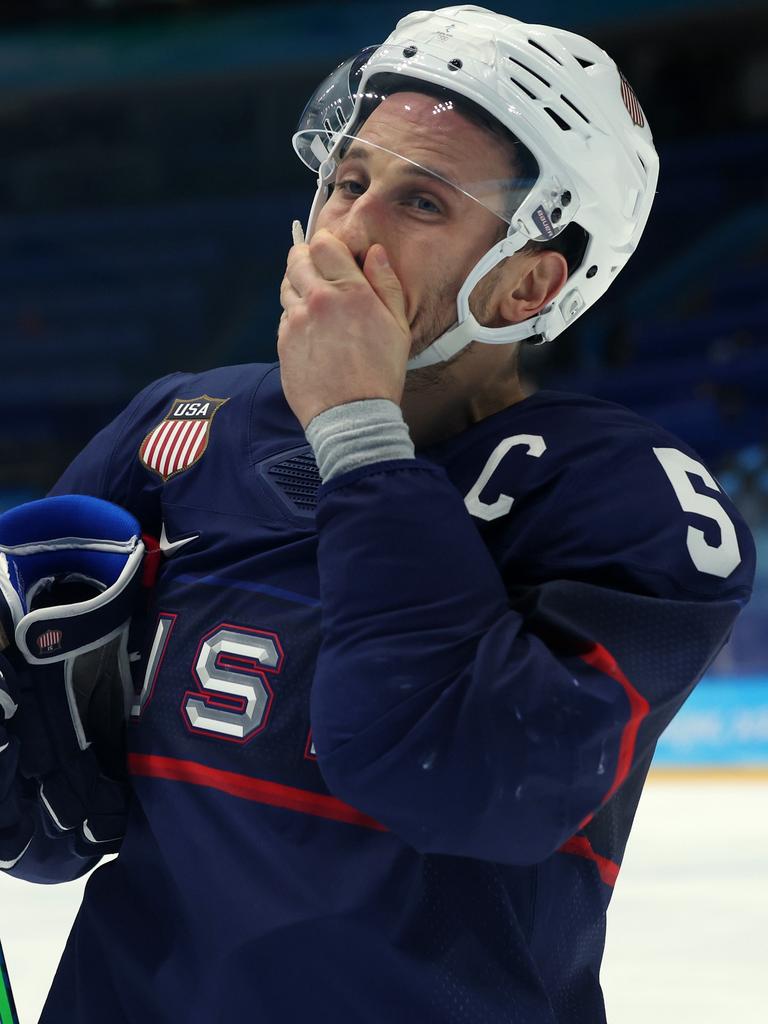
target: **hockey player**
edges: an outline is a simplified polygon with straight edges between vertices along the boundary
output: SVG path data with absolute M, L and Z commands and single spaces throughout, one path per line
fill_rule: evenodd
M 9 567 L 37 553 L 32 579 L 57 580 L 98 544 L 117 543 L 124 562 L 86 571 L 103 604 L 70 606 L 88 620 L 134 572 L 139 529 L 159 537 L 165 557 L 151 599 L 125 736 L 132 795 L 121 853 L 91 876 L 41 1020 L 46 1024 L 265 1022 L 597 1024 L 605 1018 L 599 978 L 607 908 L 656 740 L 722 646 L 751 589 L 755 553 L 743 520 L 693 450 L 622 407 L 552 391 L 524 397 L 515 371 L 518 342 L 554 339 L 604 292 L 638 243 L 652 203 L 658 164 L 642 109 L 608 55 L 581 37 L 468 6 L 407 16 L 384 44 L 348 61 L 323 84 L 305 111 L 294 145 L 320 179 L 304 242 L 298 230 L 281 291 L 280 364 L 175 374 L 150 386 L 81 453 L 53 490 L 113 502 L 135 519 L 114 521 L 99 503 L 84 510 L 87 523 L 66 570 L 44 561 L 74 527 L 30 509 L 0 531 Z M 26 787 L 12 807 L 26 804 L 32 823 L 4 861 L 17 876 L 56 881 L 91 868 L 105 843 L 118 841 L 119 798 L 82 782 L 78 807 L 62 821 Z M 66 605 L 36 613 L 20 600 L 14 616 L 16 642 L 34 657 L 13 662 L 34 692 L 37 664 L 66 644 Z M 119 641 L 124 666 L 130 650 L 123 615 L 91 631 Z M 35 584 L 22 586 L 9 568 L 5 587 L 34 601 Z M 79 712 L 77 729 L 80 768 L 88 731 Z M 66 659 L 100 645 L 93 637 L 69 648 Z M 99 832 L 87 825 L 97 791 Z M 28 772 L 46 790 L 45 771 Z

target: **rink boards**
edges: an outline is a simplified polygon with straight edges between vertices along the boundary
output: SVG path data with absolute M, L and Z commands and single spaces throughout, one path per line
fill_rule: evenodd
M 768 772 L 768 676 L 752 676 L 706 679 L 700 683 L 660 739 L 653 764 L 657 769 L 749 769 Z

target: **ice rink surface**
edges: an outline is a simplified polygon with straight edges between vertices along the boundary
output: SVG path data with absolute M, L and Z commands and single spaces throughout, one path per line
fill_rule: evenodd
M 768 776 L 742 779 L 673 779 L 657 774 L 650 779 L 641 802 L 609 914 L 607 947 L 602 974 L 609 1024 L 764 1024 L 768 1021 Z M 0 874 L 0 930 L 22 1024 L 37 1022 L 56 964 L 81 897 L 84 881 L 58 886 L 33 886 Z

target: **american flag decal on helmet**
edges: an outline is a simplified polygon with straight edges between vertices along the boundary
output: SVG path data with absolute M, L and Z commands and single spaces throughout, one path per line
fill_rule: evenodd
M 147 434 L 139 448 L 139 457 L 142 464 L 165 480 L 191 467 L 200 459 L 207 449 L 214 415 L 228 400 L 205 395 L 195 398 L 178 398 L 174 400 L 166 417 Z
M 623 74 L 619 71 L 621 82 L 621 95 L 625 106 L 634 124 L 641 128 L 645 126 L 645 120 L 642 109 L 637 98 L 636 94 Z
M 63 637 L 62 631 L 58 629 L 47 629 L 35 640 L 39 655 L 44 655 L 51 654 L 60 649 Z

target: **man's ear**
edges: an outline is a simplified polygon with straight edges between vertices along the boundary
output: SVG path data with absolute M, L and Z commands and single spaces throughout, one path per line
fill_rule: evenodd
M 566 282 L 568 275 L 567 261 L 562 254 L 549 250 L 543 250 L 537 253 L 523 254 L 526 262 L 517 269 L 512 281 L 504 280 L 498 310 L 504 321 L 508 323 L 522 322 L 536 314 L 556 296 Z

